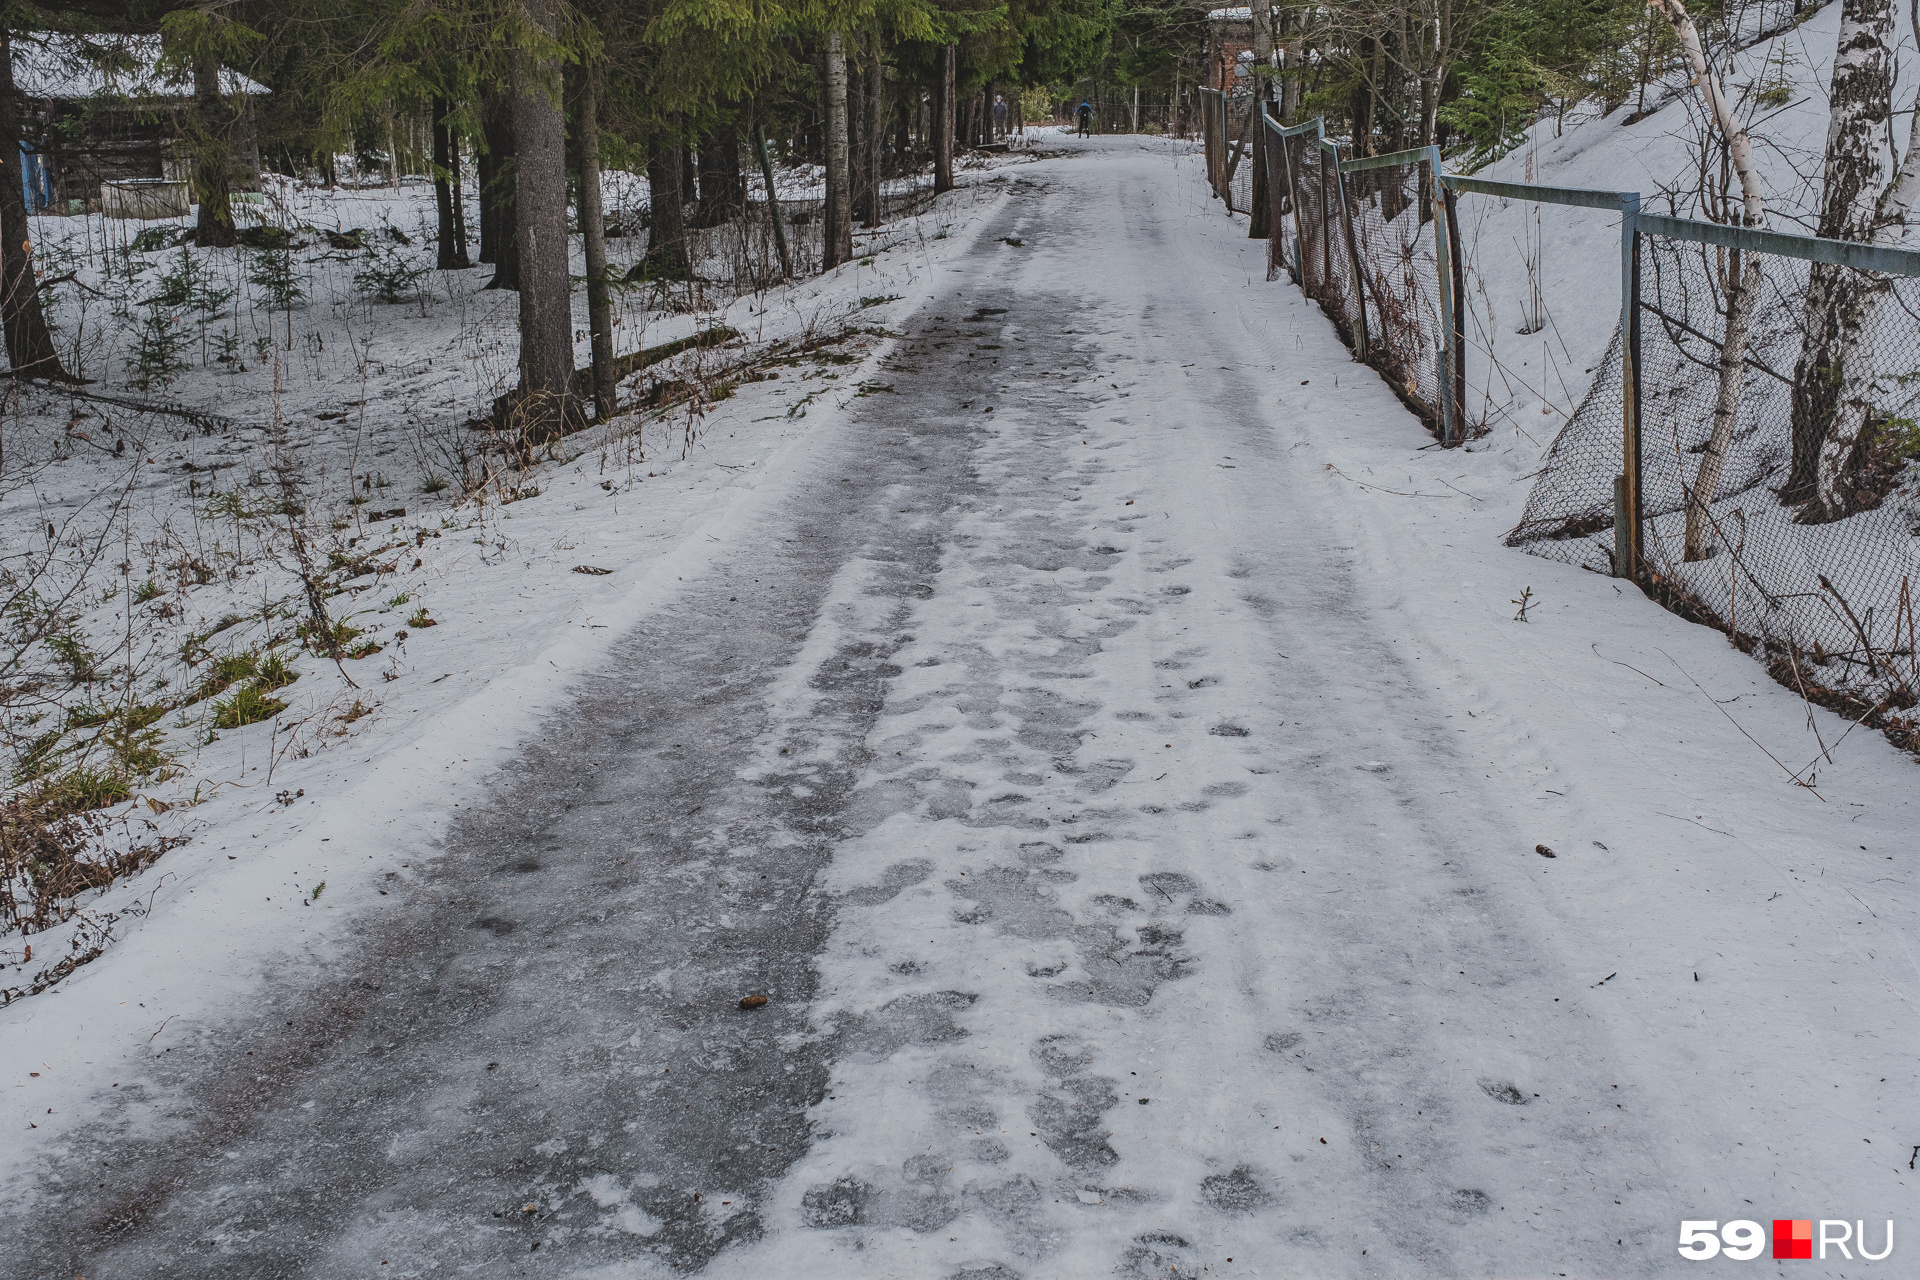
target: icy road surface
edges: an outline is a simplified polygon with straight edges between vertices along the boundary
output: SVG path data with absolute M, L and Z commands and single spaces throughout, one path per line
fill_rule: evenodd
M 241 1031 L 155 1065 L 169 1116 L 70 1144 L 40 1182 L 48 1201 L 9 1229 L 5 1275 L 59 1277 L 655 1276 L 907 1277 L 1632 1275 L 1675 1272 L 1678 1218 L 1873 1212 L 1865 1197 L 1749 1206 L 1706 1180 L 1675 1134 L 1750 1141 L 1764 1178 L 1792 1160 L 1758 1150 L 1780 1100 L 1677 1081 L 1699 1046 L 1595 992 L 1596 971 L 1570 971 L 1550 894 L 1569 864 L 1538 858 L 1509 801 L 1535 789 L 1462 748 L 1467 698 L 1434 672 L 1356 564 L 1357 510 L 1303 445 L 1322 425 L 1285 399 L 1302 379 L 1373 379 L 1322 336 L 1282 349 L 1246 324 L 1199 218 L 1220 218 L 1160 154 L 1117 148 L 1015 178 L 1008 199 L 810 461 L 795 501 L 715 550 L 710 573 L 641 627 L 456 828 L 434 870 L 365 924 L 353 961 L 318 990 L 286 990 Z

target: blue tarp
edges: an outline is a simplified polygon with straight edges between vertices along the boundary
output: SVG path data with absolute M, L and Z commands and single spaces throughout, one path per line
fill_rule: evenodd
M 34 152 L 26 142 L 22 140 L 20 148 L 22 183 L 26 206 L 30 213 L 43 211 L 52 205 L 55 197 L 52 179 L 38 153 Z

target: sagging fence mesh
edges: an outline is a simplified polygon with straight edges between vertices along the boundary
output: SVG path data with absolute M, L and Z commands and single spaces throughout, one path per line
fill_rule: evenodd
M 1229 97 L 1227 101 L 1226 137 L 1230 138 L 1227 181 L 1224 197 L 1230 212 L 1251 212 L 1253 204 L 1253 168 L 1252 149 L 1259 139 L 1254 134 L 1257 118 L 1248 100 L 1235 101 Z
M 1269 280 L 1288 270 L 1308 296 L 1319 302 L 1350 349 L 1380 372 L 1397 395 L 1442 439 L 1452 439 L 1463 398 L 1458 341 L 1449 342 L 1448 325 L 1458 334 L 1460 322 L 1457 256 L 1445 252 L 1443 195 L 1434 180 L 1432 157 L 1421 151 L 1352 166 L 1339 160 L 1337 148 L 1308 125 L 1287 130 L 1268 117 L 1264 128 L 1269 172 Z
M 1284 176 L 1292 192 L 1292 219 L 1282 218 L 1282 236 L 1291 231 L 1298 246 L 1300 284 L 1307 296 L 1320 303 L 1345 344 L 1359 355 L 1363 351 L 1367 329 L 1363 292 L 1358 288 L 1336 151 L 1313 135 L 1301 135 L 1286 139 Z
M 1779 680 L 1883 727 L 1897 741 L 1920 748 L 1920 721 L 1909 715 L 1920 681 L 1915 642 L 1916 530 L 1920 517 L 1912 461 L 1920 445 L 1920 280 L 1663 235 L 1639 236 L 1639 513 L 1644 583 L 1667 607 L 1726 632 L 1735 644 L 1765 661 Z M 1600 379 L 1559 437 L 1508 545 L 1603 572 L 1616 571 L 1614 477 L 1629 470 L 1622 426 L 1630 385 L 1617 336 Z M 1723 397 L 1721 369 L 1731 296 L 1743 286 L 1754 289 L 1746 347 L 1732 393 Z M 1832 324 L 1852 312 L 1858 325 Z
M 1269 280 L 1285 271 L 1328 315 L 1342 339 L 1414 409 L 1452 444 L 1477 432 L 1464 410 L 1462 281 L 1456 197 L 1461 191 L 1608 211 L 1623 239 L 1591 244 L 1597 258 L 1621 257 L 1630 326 L 1618 326 L 1583 399 L 1553 443 L 1508 546 L 1635 580 L 1667 608 L 1721 630 L 1801 695 L 1884 731 L 1898 744 L 1920 751 L 1920 647 L 1914 598 L 1920 570 L 1920 252 L 1843 244 L 1639 213 L 1638 195 L 1498 183 L 1434 172 L 1433 150 L 1344 162 L 1318 121 L 1288 129 L 1263 116 L 1269 171 Z M 1224 102 L 1208 150 L 1216 193 L 1231 201 Z M 1745 342 L 1727 343 L 1730 312 L 1745 325 Z
M 1457 264 L 1447 259 L 1445 227 L 1450 220 L 1434 176 L 1430 157 L 1410 161 L 1358 169 L 1343 177 L 1356 265 L 1368 301 L 1366 361 L 1380 371 L 1396 394 L 1440 436 L 1451 411 L 1464 402 L 1460 363 L 1449 356 L 1448 328 L 1461 329 Z
M 1292 176 L 1304 165 L 1309 148 L 1316 145 L 1312 135 L 1283 128 L 1269 117 L 1265 124 L 1271 214 L 1267 280 L 1276 281 L 1283 270 L 1311 297 L 1318 297 L 1309 281 L 1317 282 L 1324 277 L 1324 260 L 1321 254 L 1322 235 L 1317 205 L 1309 210 L 1298 202 L 1299 185 Z

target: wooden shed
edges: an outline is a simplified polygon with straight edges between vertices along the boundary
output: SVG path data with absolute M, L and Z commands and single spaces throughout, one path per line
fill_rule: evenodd
M 161 71 L 159 36 L 76 36 L 35 32 L 13 37 L 13 79 L 22 104 L 21 171 L 29 207 L 34 212 L 77 213 L 98 207 L 103 183 L 186 178 L 181 140 L 192 101 L 191 77 Z M 222 68 L 221 91 L 237 104 L 239 124 L 234 137 L 235 189 L 249 189 L 256 185 L 259 161 L 252 100 L 270 91 L 242 74 Z

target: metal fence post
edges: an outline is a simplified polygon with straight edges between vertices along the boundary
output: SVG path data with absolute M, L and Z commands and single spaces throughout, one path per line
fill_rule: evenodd
M 1622 393 L 1622 471 L 1616 488 L 1615 575 L 1639 581 L 1643 580 L 1643 487 L 1640 386 L 1640 235 L 1638 224 L 1640 197 L 1635 193 L 1622 193 L 1621 268 L 1622 307 L 1621 324 Z
M 1290 208 L 1293 214 L 1292 256 L 1288 265 L 1292 278 L 1309 297 L 1313 296 L 1302 259 L 1302 241 L 1299 233 L 1301 202 L 1300 176 L 1296 170 L 1294 148 L 1291 140 L 1304 130 L 1305 126 L 1276 126 L 1281 168 Z M 1269 191 L 1273 180 L 1270 166 Z
M 1221 135 L 1221 114 L 1215 107 L 1220 98 L 1219 91 L 1203 86 L 1198 89 L 1201 106 L 1201 123 L 1206 174 L 1210 190 L 1216 198 L 1223 198 L 1224 141 Z
M 1220 139 L 1220 196 L 1227 208 L 1227 212 L 1231 214 L 1231 197 L 1230 182 L 1227 172 L 1228 158 L 1230 151 L 1228 128 L 1229 119 L 1227 91 L 1223 89 L 1218 98 L 1218 131 Z
M 1330 279 L 1331 244 L 1327 170 L 1328 160 L 1323 138 L 1316 136 L 1314 151 L 1320 167 L 1320 179 L 1318 187 L 1320 246 L 1320 290 L 1316 300 L 1325 303 L 1328 295 Z
M 1453 295 L 1452 311 L 1448 321 L 1453 343 L 1454 361 L 1452 371 L 1454 403 L 1461 427 L 1458 443 L 1464 443 L 1467 432 L 1467 385 L 1465 365 L 1466 337 L 1466 291 L 1464 275 L 1462 238 L 1458 233 L 1459 224 L 1456 194 L 1450 186 L 1443 191 L 1449 235 L 1449 262 L 1445 265 L 1452 283 Z
M 1457 346 L 1454 322 L 1455 304 L 1455 283 L 1452 277 L 1452 251 L 1453 229 L 1445 191 L 1441 184 L 1441 158 L 1438 146 L 1428 147 L 1426 187 L 1435 224 L 1436 241 L 1435 246 L 1441 310 L 1442 341 L 1438 374 L 1441 388 L 1442 447 L 1451 447 L 1459 442 L 1458 415 L 1461 407 L 1456 404 L 1455 380 L 1460 354 Z

